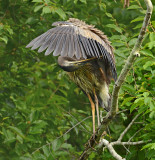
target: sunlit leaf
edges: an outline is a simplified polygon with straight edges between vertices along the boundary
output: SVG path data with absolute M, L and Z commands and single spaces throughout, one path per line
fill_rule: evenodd
M 136 22 L 143 21 L 145 19 L 143 18 L 145 17 L 141 16 L 139 17 L 138 17 L 131 21 L 131 23 Z
M 87 2 L 87 0 L 80 0 L 81 2 L 86 4 Z
M 117 32 L 122 33 L 122 29 L 114 24 L 107 24 L 106 27 L 111 28 L 112 28 L 117 31 Z
M 57 8 L 55 11 L 62 19 L 66 19 L 66 14 L 65 13 L 61 8 Z
M 44 1 L 42 0 L 34 0 L 31 2 L 38 2 L 39 3 Z
M 39 5 L 34 8 L 34 12 L 36 12 L 40 10 L 42 8 L 43 8 L 44 5 Z
M 25 137 L 21 130 L 19 128 L 12 126 L 7 127 L 10 128 L 13 132 L 17 134 L 23 138 Z
M 44 8 L 43 6 L 43 14 L 51 13 L 52 11 L 50 7 L 49 6 L 45 6 Z
M 141 7 L 137 5 L 131 5 L 126 9 L 130 10 L 128 9 L 139 9 Z

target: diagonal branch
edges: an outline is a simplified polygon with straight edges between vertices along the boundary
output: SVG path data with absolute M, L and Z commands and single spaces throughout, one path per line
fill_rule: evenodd
M 112 156 L 118 160 L 126 160 L 124 159 L 118 154 L 116 152 L 111 143 L 108 143 L 110 142 L 105 139 L 102 139 L 102 143 L 107 147 Z
M 119 91 L 131 67 L 135 61 L 136 57 L 139 56 L 138 50 L 139 52 L 140 48 L 140 47 L 142 43 L 146 30 L 147 27 L 150 21 L 150 20 L 152 13 L 153 8 L 151 0 L 144 0 L 146 4 L 147 8 L 147 10 L 140 33 L 138 37 L 137 41 L 130 54 L 126 62 L 126 63 L 123 68 L 118 79 L 115 84 L 114 87 L 112 95 L 112 103 L 110 112 L 107 115 L 103 120 L 101 124 L 97 130 L 95 134 L 95 139 L 94 136 L 91 137 L 86 145 L 86 147 L 82 154 L 81 155 L 79 159 L 82 160 L 84 160 L 88 158 L 92 151 L 92 147 L 93 148 L 98 144 L 103 132 L 104 131 L 105 131 L 108 125 L 111 121 L 112 119 L 116 114 L 116 112 L 118 104 L 118 97 Z
M 134 122 L 138 117 L 140 114 L 137 114 L 127 127 L 121 134 L 119 138 L 118 139 L 118 140 L 120 143 L 122 139 L 127 132 L 130 128 Z
M 105 148 L 107 148 L 113 157 L 117 159 L 118 160 L 127 160 L 125 159 L 124 159 L 117 153 L 113 147 L 115 145 L 121 145 L 125 147 L 127 149 L 125 146 L 126 145 L 138 145 L 146 143 L 151 141 L 153 140 L 143 141 L 144 140 L 135 142 L 130 142 L 133 137 L 137 134 L 137 132 L 127 141 L 129 142 L 121 142 L 121 140 L 122 140 L 124 136 L 134 123 L 137 118 L 138 118 L 140 114 L 138 114 L 138 116 L 137 114 L 125 129 L 120 135 L 120 136 L 117 141 L 111 142 L 107 141 L 109 140 L 104 139 L 104 138 L 100 140 L 100 142 L 98 146 L 98 148 L 102 148 L 104 144 L 105 147 L 103 148 L 103 152 Z
M 144 0 L 146 4 L 147 8 L 147 10 L 143 23 L 141 30 L 135 45 L 134 46 L 126 62 L 126 63 L 123 68 L 118 78 L 118 79 L 115 84 L 114 87 L 112 95 L 112 105 L 110 114 L 113 115 L 117 114 L 116 113 L 116 111 L 118 103 L 118 95 L 120 88 L 125 80 L 126 77 L 131 67 L 135 61 L 135 58 L 140 55 L 139 54 L 138 51 L 139 51 L 145 34 L 146 33 L 146 29 L 150 21 L 151 16 L 153 8 L 151 1 L 152 0 Z

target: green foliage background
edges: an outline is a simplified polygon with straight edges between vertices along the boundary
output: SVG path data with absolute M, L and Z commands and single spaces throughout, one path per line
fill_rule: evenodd
M 90 24 L 92 24 L 103 31 L 109 38 L 115 50 L 116 63 L 118 76 L 138 36 L 146 10 L 146 6 L 142 0 L 130 0 L 130 8 L 123 8 L 123 2 L 110 0 L 1 0 L 0 9 L 0 160 L 39 160 L 46 159 L 50 160 L 55 159 L 64 160 L 73 159 L 77 159 L 84 149 L 84 145 L 92 134 L 92 123 L 90 106 L 87 97 L 72 83 L 61 69 L 57 65 L 57 58 L 50 55 L 46 57 L 43 53 L 40 54 L 25 47 L 32 39 L 50 29 L 53 21 L 66 20 L 71 17 L 77 18 L 85 21 Z M 126 135 L 123 140 L 127 141 L 138 131 L 137 135 L 133 139 L 133 141 L 153 139 L 147 145 L 131 146 L 127 146 L 129 153 L 123 146 L 117 146 L 116 151 L 122 156 L 127 158 L 127 160 L 155 160 L 155 105 L 154 101 L 155 81 L 154 76 L 155 72 L 154 67 L 155 61 L 154 57 L 155 49 L 155 12 L 154 12 L 149 26 L 140 52 L 141 56 L 137 59 L 120 91 L 119 102 L 119 111 L 125 111 L 117 115 L 114 121 L 109 126 L 107 139 L 113 141 L 117 139 L 122 131 L 130 122 L 136 114 L 141 113 L 141 115 Z M 107 150 L 99 153 L 93 152 L 88 159 L 98 159 L 113 160 L 111 154 Z M 102 117 L 106 113 L 102 111 Z M 112 92 L 112 84 L 110 88 Z M 155 2 L 154 6 L 155 11 Z

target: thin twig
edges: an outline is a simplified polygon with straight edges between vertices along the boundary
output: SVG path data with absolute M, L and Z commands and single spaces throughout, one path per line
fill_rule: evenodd
M 145 128 L 143 128 L 139 129 L 137 132 L 136 131 L 132 137 L 129 137 L 131 138 L 127 141 L 129 142 L 142 130 Z
M 91 132 L 89 131 L 80 123 L 80 125 L 87 133 L 91 134 Z M 71 116 L 72 116 L 77 122 L 81 122 L 77 120 L 76 117 L 74 117 L 70 112 L 66 112 Z M 92 116 L 91 115 L 91 117 L 92 117 Z
M 111 145 L 138 145 L 143 144 L 149 142 L 151 142 L 151 140 L 147 141 L 143 141 L 131 142 L 121 142 L 117 141 L 115 142 L 111 142 Z
M 60 139 L 61 138 L 68 133 L 77 126 L 84 121 L 92 117 L 93 116 L 88 116 L 90 117 L 87 117 L 82 120 L 68 130 L 62 135 L 58 137 L 49 143 L 46 144 L 38 148 L 33 152 L 31 153 L 33 154 L 43 148 L 43 146 L 51 145 L 54 141 Z
M 137 114 L 134 118 L 126 128 L 121 134 L 119 138 L 118 139 L 118 140 L 120 143 L 122 139 L 127 132 L 130 128 L 134 122 L 138 117 L 140 114 Z

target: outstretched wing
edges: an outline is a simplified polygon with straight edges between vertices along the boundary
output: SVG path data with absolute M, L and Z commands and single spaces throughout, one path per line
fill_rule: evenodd
M 95 57 L 99 58 L 103 57 L 104 60 L 109 64 L 110 64 L 113 77 L 116 81 L 117 76 L 116 71 L 112 48 L 109 43 L 110 42 L 106 43 L 106 38 L 105 40 L 96 33 L 95 32 L 96 30 L 99 31 L 91 26 L 87 25 L 86 24 L 79 20 L 79 22 L 82 22 L 81 26 L 76 23 L 67 21 L 62 21 L 53 23 L 54 27 L 55 25 L 56 27 L 49 30 L 43 34 L 39 36 L 30 42 L 26 47 L 32 47 L 31 49 L 33 50 L 39 48 L 38 52 L 42 52 L 42 51 L 46 50 L 45 55 L 48 55 L 53 52 L 53 55 L 56 56 L 60 55 L 64 57 L 66 56 L 71 58 L 75 57 L 77 59 L 86 59 L 91 57 Z

